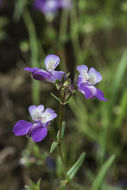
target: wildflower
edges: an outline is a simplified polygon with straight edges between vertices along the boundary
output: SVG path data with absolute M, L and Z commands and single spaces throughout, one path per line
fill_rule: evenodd
M 45 138 L 47 134 L 47 128 L 50 124 L 51 120 L 52 120 L 57 117 L 57 114 L 52 109 L 48 108 L 44 111 L 44 106 L 42 105 L 37 106 L 33 105 L 28 108 L 29 112 L 33 121 L 33 124 L 32 122 L 28 122 L 24 120 L 21 120 L 16 123 L 13 129 L 13 134 L 14 132 L 15 136 L 21 136 L 26 135 L 32 138 L 34 142 L 39 142 Z
M 44 60 L 46 70 L 45 70 L 38 68 L 26 68 L 24 69 L 30 72 L 32 72 L 32 77 L 37 80 L 40 80 L 54 83 L 57 80 L 61 81 L 62 77 L 63 77 L 64 73 L 63 71 L 55 71 L 55 68 L 59 65 L 60 61 L 60 58 L 58 56 L 51 54 L 52 55 L 48 55 L 45 59 L 45 62 Z
M 80 65 L 82 66 L 78 66 L 77 69 L 78 70 L 80 74 L 79 74 L 77 82 L 78 90 L 83 93 L 86 98 L 86 99 L 90 99 L 95 97 L 100 100 L 103 101 L 108 101 L 106 100 L 108 99 L 104 98 L 104 95 L 102 91 L 94 86 L 95 84 L 99 83 L 102 79 L 102 77 L 100 73 L 93 68 L 90 68 L 88 72 L 88 67 L 85 65 Z
M 50 14 L 48 13 L 54 14 L 58 9 L 62 8 L 66 8 L 66 9 L 70 8 L 71 5 L 70 0 L 35 0 L 34 3 L 34 5 L 35 9 L 36 9 L 44 13 L 45 14 Z

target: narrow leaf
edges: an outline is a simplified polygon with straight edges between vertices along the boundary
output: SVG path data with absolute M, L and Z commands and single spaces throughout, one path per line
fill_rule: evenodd
M 71 168 L 71 170 L 70 168 L 67 172 L 67 177 L 69 178 L 70 182 L 75 176 L 81 166 L 82 165 L 85 158 L 86 153 L 85 155 L 84 151 L 76 162 Z
M 62 124 L 61 137 L 61 141 L 64 137 L 65 127 L 65 121 L 63 121 Z M 59 132 L 58 130 L 57 136 L 57 140 L 59 140 Z
M 108 159 L 109 160 L 105 162 L 101 168 L 92 185 L 92 189 L 90 190 L 100 190 L 102 184 L 105 176 L 107 172 L 111 166 L 115 158 L 115 156 L 113 155 Z
M 122 127 L 121 126 L 122 122 L 125 117 L 126 117 L 127 103 L 127 90 L 126 88 L 122 95 L 120 103 L 120 113 L 117 115 L 115 123 L 116 123 L 116 128 Z
M 59 142 L 54 141 L 51 146 L 50 150 L 50 154 L 52 154 L 57 147 L 58 143 Z
M 115 97 L 117 94 L 117 92 L 122 82 L 123 78 L 126 74 L 127 66 L 127 49 L 124 50 L 126 51 L 124 51 L 119 64 L 117 68 L 116 74 L 114 76 L 113 83 L 111 87 L 112 87 L 112 97 Z
M 61 100 L 56 96 L 52 93 L 50 93 L 52 97 L 61 103 Z
M 27 5 L 28 1 L 26 0 L 20 0 L 16 1 L 14 13 L 13 18 L 14 16 L 15 21 L 19 21 L 23 13 L 24 7 Z

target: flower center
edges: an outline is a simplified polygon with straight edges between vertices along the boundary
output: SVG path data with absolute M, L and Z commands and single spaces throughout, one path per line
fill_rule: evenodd
M 54 61 L 52 60 L 51 59 L 47 66 L 47 70 L 50 71 L 54 70 Z
M 46 123 L 50 115 L 49 113 L 45 113 L 45 115 L 44 113 L 41 119 L 41 121 L 43 124 Z
M 96 75 L 92 74 L 89 74 L 88 78 L 88 82 L 93 85 L 95 83 L 96 79 Z
M 33 113 L 33 120 L 35 120 L 36 121 L 41 119 L 42 112 L 41 114 L 40 111 L 41 110 L 35 110 Z

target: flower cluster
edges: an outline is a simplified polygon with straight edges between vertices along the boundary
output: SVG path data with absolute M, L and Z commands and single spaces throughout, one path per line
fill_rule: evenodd
M 88 67 L 85 65 L 78 66 L 77 69 L 79 73 L 77 81 L 76 81 L 72 84 L 71 80 L 69 78 L 69 74 L 66 74 L 62 71 L 57 71 L 55 70 L 57 66 L 58 66 L 60 62 L 60 58 L 58 56 L 51 54 L 46 57 L 44 61 L 45 66 L 45 70 L 40 68 L 26 68 L 24 69 L 32 73 L 33 80 L 34 79 L 49 82 L 55 84 L 59 94 L 59 98 L 53 95 L 60 103 L 64 105 L 68 102 L 70 98 L 74 93 L 77 89 L 82 93 L 83 93 L 86 99 L 92 99 L 96 97 L 98 99 L 102 101 L 107 101 L 107 100 L 104 96 L 103 92 L 99 89 L 95 87 L 95 84 L 99 83 L 102 79 L 102 77 L 100 73 L 93 68 L 90 68 L 88 72 Z M 13 129 L 14 134 L 17 136 L 26 135 L 30 137 L 32 137 L 33 141 L 38 142 L 42 140 L 46 137 L 47 133 L 47 128 L 50 124 L 51 121 L 57 117 L 57 115 L 54 110 L 50 109 L 52 108 L 47 108 L 44 112 L 44 106 L 42 105 L 37 106 L 33 105 L 29 107 L 29 112 L 32 118 L 33 122 L 28 122 L 24 120 L 21 120 L 16 123 Z
M 45 14 L 50 14 L 48 13 L 54 14 L 57 10 L 65 8 L 65 9 L 69 9 L 71 7 L 71 3 L 70 0 L 35 0 L 34 3 L 35 10 L 36 9 L 40 11 Z
M 39 142 L 45 138 L 47 134 L 47 128 L 50 124 L 50 123 L 53 119 L 57 117 L 57 114 L 52 109 L 48 108 L 44 111 L 44 106 L 42 105 L 37 106 L 33 105 L 29 107 L 29 112 L 33 121 L 33 124 L 32 122 L 28 122 L 24 120 L 21 120 L 16 123 L 13 129 L 13 133 L 17 136 L 28 135 L 26 136 L 32 137 L 33 141 L 35 142 Z

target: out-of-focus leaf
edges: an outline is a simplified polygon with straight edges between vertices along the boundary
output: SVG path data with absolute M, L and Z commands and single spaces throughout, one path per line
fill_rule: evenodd
M 23 13 L 24 7 L 27 5 L 28 1 L 29 0 L 17 0 L 15 4 L 14 16 L 13 14 L 13 16 L 15 21 L 19 21 Z
M 63 173 L 63 167 L 60 156 L 58 154 L 57 158 L 56 163 L 57 168 L 56 166 L 56 172 L 58 176 L 61 176 Z
M 91 117 L 88 112 L 85 106 L 84 105 L 83 100 L 78 96 L 77 100 L 76 98 L 75 101 L 69 104 L 70 107 L 73 112 L 77 118 L 77 121 L 75 122 L 75 126 L 78 126 L 78 130 L 82 132 L 83 134 L 88 136 L 89 138 L 93 140 L 98 141 L 98 134 L 96 132 L 88 122 L 89 120 L 90 122 L 90 117 Z M 97 110 L 96 111 L 97 113 Z
M 121 101 L 119 107 L 120 111 L 117 116 L 115 123 L 116 123 L 116 127 L 119 128 L 121 125 L 123 119 L 126 115 L 127 105 L 127 90 L 126 88 L 121 98 Z
M 25 188 L 27 190 L 40 190 L 40 186 L 41 180 L 40 178 L 37 182 L 38 183 L 34 183 L 31 179 L 30 182 L 29 181 L 30 185 L 26 185 Z
M 126 73 L 127 69 L 127 50 L 125 50 L 123 54 L 119 64 L 115 75 L 113 80 L 112 89 L 113 93 L 112 91 L 113 94 L 112 95 L 113 99 L 116 95 L 121 83 L 122 83 L 123 78 Z
M 7 34 L 5 28 L 9 21 L 7 17 L 5 17 L 1 16 L 0 19 L 0 41 L 1 41 L 7 38 L 8 35 Z
M 19 44 L 21 45 L 19 46 L 21 51 L 25 53 L 26 52 L 29 50 L 29 46 L 28 41 L 23 41 Z
M 79 169 L 82 165 L 85 158 L 86 153 L 85 155 L 84 151 L 76 162 L 71 168 L 71 170 L 70 168 L 67 172 L 67 177 L 69 180 L 70 181 L 74 178 Z
M 114 161 L 115 157 L 113 154 L 108 160 L 108 161 L 105 162 L 102 166 L 100 170 L 93 183 L 92 186 L 91 190 L 100 190 L 102 184 L 105 176 L 107 172 L 111 166 Z
M 122 190 L 124 189 L 116 186 L 117 185 L 113 186 L 112 186 L 106 183 L 103 183 L 101 189 L 102 190 Z M 87 173 L 86 174 L 88 178 L 91 182 L 93 182 L 95 178 L 94 174 L 89 170 L 85 172 Z

